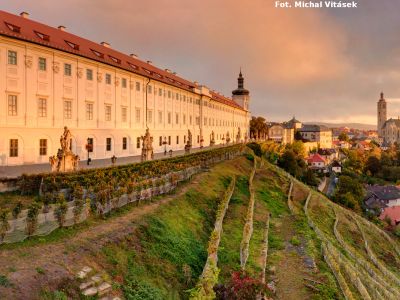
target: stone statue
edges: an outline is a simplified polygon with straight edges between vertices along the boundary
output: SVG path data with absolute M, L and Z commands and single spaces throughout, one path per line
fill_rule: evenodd
M 141 157 L 142 161 L 150 160 L 153 159 L 154 156 L 152 142 L 153 144 L 153 139 L 150 134 L 149 129 L 148 127 L 144 136 L 141 136 L 142 142 L 142 155 Z
M 238 132 L 236 138 L 236 143 L 240 143 L 241 139 L 241 129 L 242 128 L 238 127 Z
M 215 144 L 215 136 L 214 131 L 212 131 L 210 137 L 210 146 L 214 146 Z
M 184 147 L 186 153 L 189 153 L 191 148 L 192 148 L 192 134 L 190 130 L 188 130 L 188 138 L 186 143 L 185 148 Z
M 70 152 L 71 150 L 71 138 L 72 136 L 70 131 L 65 125 L 64 130 L 64 132 L 60 139 L 61 149 L 65 152 Z
M 60 142 L 61 148 L 58 149 L 57 154 L 49 157 L 49 161 L 51 166 L 51 172 L 63 172 L 76 171 L 78 168 L 79 160 L 79 156 L 72 153 L 71 148 L 71 139 L 72 135 L 70 131 L 67 127 L 64 127 L 64 132 L 60 138 Z
M 230 135 L 229 130 L 226 135 L 226 143 L 228 144 L 230 141 Z

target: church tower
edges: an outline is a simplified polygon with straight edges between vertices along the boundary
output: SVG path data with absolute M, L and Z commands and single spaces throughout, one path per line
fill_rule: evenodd
M 381 92 L 379 101 L 377 103 L 377 119 L 378 117 L 377 126 L 378 136 L 380 137 L 384 137 L 383 136 L 382 128 L 387 119 L 387 104 L 384 98 L 384 96 L 383 92 Z
M 238 104 L 246 110 L 248 111 L 249 109 L 249 92 L 248 90 L 244 88 L 244 79 L 240 70 L 239 76 L 238 79 L 238 88 L 233 91 L 232 92 L 232 99 Z

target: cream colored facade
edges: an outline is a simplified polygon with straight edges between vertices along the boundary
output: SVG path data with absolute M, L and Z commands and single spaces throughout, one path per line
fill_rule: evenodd
M 26 164 L 47 163 L 50 156 L 55 154 L 60 146 L 59 140 L 65 125 L 72 131 L 72 150 L 84 161 L 87 156 L 86 145 L 89 137 L 93 142 L 93 152 L 89 154 L 92 159 L 140 155 L 141 151 L 140 136 L 144 135 L 146 127 L 149 127 L 155 152 L 164 152 L 163 142 L 167 141 L 166 150 L 183 150 L 190 129 L 193 137 L 193 147 L 208 146 L 213 130 L 216 144 L 223 143 L 228 131 L 232 142 L 235 141 L 239 128 L 242 142 L 248 134 L 250 115 L 249 111 L 214 100 L 208 88 L 204 86 L 198 86 L 191 91 L 151 79 L 123 69 L 66 52 L 0 35 L 0 166 Z
M 332 148 L 332 140 L 333 142 L 332 134 L 332 130 L 331 130 L 324 126 L 314 125 L 303 125 L 303 126 L 299 131 L 303 139 L 304 139 L 311 142 L 317 142 L 318 146 L 323 149 L 328 148 Z
M 268 132 L 268 138 L 271 140 L 284 144 L 289 144 L 293 143 L 294 139 L 294 129 L 292 128 L 286 128 L 284 125 L 280 124 L 274 124 L 269 127 Z

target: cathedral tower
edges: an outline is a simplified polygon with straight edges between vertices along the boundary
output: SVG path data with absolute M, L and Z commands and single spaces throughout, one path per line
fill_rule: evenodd
M 383 135 L 382 128 L 387 119 L 387 104 L 384 98 L 384 96 L 383 92 L 379 95 L 381 96 L 378 102 L 377 103 L 377 119 L 378 117 L 377 124 L 378 137 L 383 137 Z
M 246 110 L 249 110 L 249 92 L 248 90 L 244 88 L 244 79 L 240 70 L 239 76 L 238 79 L 238 88 L 233 91 L 232 92 L 232 99 L 238 104 Z

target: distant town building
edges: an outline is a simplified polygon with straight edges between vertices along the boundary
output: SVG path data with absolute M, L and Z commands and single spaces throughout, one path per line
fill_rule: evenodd
M 400 189 L 396 186 L 390 185 L 392 186 L 385 186 L 374 185 L 370 186 L 367 186 L 366 191 L 367 189 L 367 194 L 364 200 L 365 205 L 367 209 L 372 210 L 378 210 L 383 211 L 384 208 L 389 207 L 396 206 L 400 206 Z
M 294 129 L 290 127 L 289 128 L 286 124 L 276 123 L 271 123 L 268 128 L 268 139 L 283 144 L 289 144 L 293 143 L 294 139 Z
M 385 208 L 379 217 L 382 221 L 389 219 L 391 224 L 393 226 L 400 224 L 400 206 L 391 206 L 393 207 L 389 207 Z
M 383 126 L 384 128 L 385 123 L 387 120 L 387 104 L 385 99 L 384 98 L 384 94 L 383 91 L 380 95 L 380 98 L 377 103 L 377 126 L 378 136 L 384 138 L 384 135 L 385 137 Z
M 317 142 L 319 146 L 319 148 L 332 148 L 332 130 L 327 127 L 323 125 L 311 125 L 305 124 L 298 130 L 300 133 L 303 139 L 309 141 L 313 142 Z
M 320 154 L 316 153 L 317 154 L 312 154 L 307 160 L 308 164 L 311 168 L 318 169 L 322 169 L 326 167 L 327 163 L 326 161 Z
M 295 131 L 301 128 L 303 124 L 294 117 L 296 116 L 293 116 L 293 118 L 287 122 L 286 123 L 285 125 L 289 128 L 291 128 L 295 130 Z
M 334 160 L 331 165 L 332 171 L 336 173 L 341 173 L 342 169 L 342 167 L 340 163 L 341 162 L 339 162 L 336 160 Z

